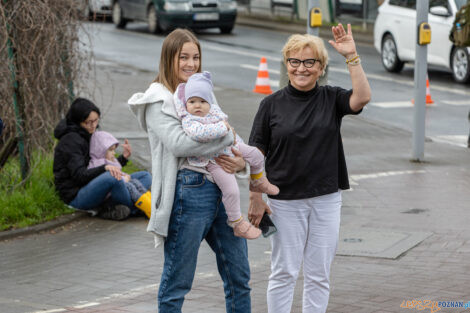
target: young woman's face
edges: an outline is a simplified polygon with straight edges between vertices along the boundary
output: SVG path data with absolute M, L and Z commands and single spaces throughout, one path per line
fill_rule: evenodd
M 308 68 L 302 63 L 296 68 L 292 66 L 287 61 L 287 67 L 288 77 L 292 86 L 298 90 L 305 91 L 310 90 L 314 88 L 318 79 L 322 73 L 322 66 L 319 61 L 314 63 L 313 67 Z M 314 59 L 318 59 L 318 56 L 316 56 L 311 48 L 308 46 L 301 50 L 289 53 L 288 58 L 294 58 L 299 60 Z
M 210 109 L 210 105 L 207 101 L 202 98 L 198 97 L 193 97 L 189 98 L 186 104 L 186 106 L 188 113 L 198 116 L 203 117 L 207 115 L 209 113 Z
M 199 50 L 196 44 L 192 42 L 185 42 L 182 48 L 180 55 L 174 57 L 179 59 L 175 60 L 178 65 L 177 72 L 177 76 L 180 83 L 186 82 L 190 76 L 198 71 L 200 64 L 200 55 Z
M 97 127 L 99 123 L 99 116 L 97 112 L 93 111 L 89 114 L 89 115 L 86 120 L 80 123 L 80 126 L 86 130 L 91 134 L 92 134 L 95 132 Z

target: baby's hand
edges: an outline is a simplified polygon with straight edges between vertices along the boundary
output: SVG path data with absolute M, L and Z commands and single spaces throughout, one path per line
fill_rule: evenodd
M 228 130 L 233 132 L 234 139 L 234 143 L 233 143 L 235 146 L 236 142 L 236 133 L 233 127 L 231 127 L 229 123 L 225 120 L 224 119 L 224 124 L 226 125 Z
M 122 176 L 124 180 L 126 183 L 130 181 L 131 178 L 130 175 L 126 174 L 123 173 L 123 176 Z

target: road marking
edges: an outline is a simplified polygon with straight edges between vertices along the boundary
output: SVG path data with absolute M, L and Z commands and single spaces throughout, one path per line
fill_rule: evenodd
M 257 70 L 258 70 L 258 67 L 253 65 L 247 64 L 241 64 L 240 67 L 248 69 Z M 280 71 L 279 70 L 275 70 L 271 69 L 268 66 L 268 73 L 271 74 L 275 74 L 280 75 Z
M 136 297 L 147 293 L 151 290 L 154 291 L 158 288 L 159 284 L 153 284 L 145 286 L 141 287 L 138 287 L 122 293 L 117 293 L 107 296 L 96 299 L 92 301 L 79 304 L 72 306 L 67 306 L 63 308 L 52 309 L 47 311 L 43 310 L 36 311 L 32 313 L 50 313 L 63 312 L 67 311 L 71 309 L 79 309 L 94 306 L 100 305 L 103 301 L 107 300 L 127 298 L 136 298 Z
M 412 105 L 411 101 L 396 101 L 394 102 L 373 102 L 369 103 L 370 106 L 374 106 L 382 108 L 404 108 L 413 107 L 413 103 Z
M 468 136 L 464 135 L 440 135 L 436 136 L 432 136 L 429 138 L 436 142 L 445 143 L 461 147 L 467 148 L 467 146 Z
M 442 100 L 441 102 L 445 103 L 446 104 L 460 106 L 470 106 L 470 101 L 468 100 Z
M 254 57 L 260 59 L 264 57 L 268 60 L 275 62 L 280 63 L 282 59 L 279 57 L 266 56 L 265 54 L 256 53 L 247 51 L 237 50 L 236 49 L 223 47 L 210 44 L 206 44 L 202 47 L 216 51 L 235 54 L 239 55 L 244 56 Z
M 72 308 L 76 309 L 80 309 L 94 306 L 100 305 L 102 303 L 94 302 L 88 302 L 90 303 L 86 303 L 81 305 L 77 305 Z
M 239 66 L 246 69 L 257 70 L 259 68 L 253 65 L 246 64 L 242 64 Z M 269 79 L 269 82 L 270 86 L 278 88 L 279 86 L 279 80 L 275 80 Z M 268 73 L 271 74 L 280 74 L 280 71 L 276 70 L 273 70 L 268 68 Z
M 366 179 L 373 179 L 400 175 L 419 174 L 426 173 L 426 171 L 422 170 L 406 170 L 404 171 L 395 171 L 379 172 L 375 173 L 365 174 L 350 175 L 350 179 L 352 180 L 354 185 L 358 185 L 357 181 L 363 180 Z

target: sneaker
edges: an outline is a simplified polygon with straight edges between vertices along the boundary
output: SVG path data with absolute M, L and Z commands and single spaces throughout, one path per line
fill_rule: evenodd
M 280 191 L 278 187 L 270 183 L 267 178 L 264 176 L 256 180 L 250 179 L 250 181 L 249 190 L 253 192 L 265 193 L 269 195 L 275 195 L 279 194 Z
M 108 203 L 109 204 L 105 204 L 98 214 L 98 216 L 104 219 L 114 220 L 119 221 L 123 220 L 129 217 L 131 211 L 127 206 L 120 204 L 113 205 Z
M 235 236 L 247 239 L 254 239 L 258 238 L 261 234 L 261 230 L 255 227 L 250 223 L 247 221 L 243 219 L 240 220 L 240 221 L 233 223 L 233 227 Z

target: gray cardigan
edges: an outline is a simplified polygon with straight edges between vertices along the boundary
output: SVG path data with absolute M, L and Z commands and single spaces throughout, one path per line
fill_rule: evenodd
M 232 144 L 234 140 L 232 131 L 224 137 L 207 143 L 202 143 L 194 141 L 186 135 L 177 116 L 173 100 L 173 95 L 164 85 L 157 83 L 152 83 L 144 93 L 135 93 L 128 101 L 131 110 L 136 116 L 141 126 L 148 134 L 152 159 L 152 184 L 151 188 L 152 200 L 151 217 L 146 230 L 155 234 L 155 247 L 161 245 L 167 235 L 170 217 L 174 200 L 177 171 L 189 156 L 204 156 L 213 154 Z

